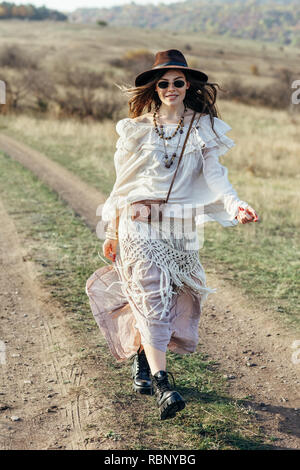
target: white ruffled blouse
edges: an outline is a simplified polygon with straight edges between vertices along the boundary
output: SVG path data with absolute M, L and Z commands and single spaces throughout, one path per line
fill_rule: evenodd
M 196 226 L 211 221 L 216 221 L 225 227 L 238 224 L 236 217 L 238 213 L 238 206 L 247 207 L 247 203 L 239 199 L 237 194 L 228 179 L 228 170 L 219 161 L 219 157 L 224 154 L 235 145 L 234 141 L 224 134 L 232 128 L 221 119 L 214 117 L 214 127 L 217 137 L 212 129 L 209 114 L 194 120 L 185 149 L 169 198 L 168 203 L 164 205 L 164 216 L 169 216 L 185 218 L 190 217 L 192 209 L 195 217 Z M 176 150 L 178 141 L 181 136 L 176 158 L 170 168 L 166 168 L 164 164 L 165 149 L 163 141 L 157 134 L 153 125 L 149 123 L 137 122 L 130 118 L 125 118 L 118 121 L 116 125 L 116 130 L 120 137 L 117 141 L 114 159 L 116 174 L 116 180 L 111 193 L 102 208 L 102 220 L 107 223 L 112 221 L 116 216 L 116 209 L 121 209 L 133 202 L 145 199 L 157 199 L 166 198 L 178 161 L 189 124 L 185 125 L 183 134 L 177 133 L 175 137 L 166 141 L 166 148 L 169 159 Z M 170 137 L 178 124 L 164 124 L 165 135 Z

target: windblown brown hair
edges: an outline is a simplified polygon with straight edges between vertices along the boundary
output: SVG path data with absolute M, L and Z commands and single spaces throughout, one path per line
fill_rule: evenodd
M 216 107 L 217 87 L 222 90 L 217 83 L 207 82 L 203 82 L 198 79 L 191 73 L 182 69 L 177 69 L 184 73 L 186 80 L 190 83 L 190 87 L 186 90 L 186 94 L 183 101 L 187 107 L 202 114 L 209 114 L 212 128 L 217 136 L 219 138 L 214 129 L 214 117 L 221 117 Z M 168 71 L 168 69 L 158 70 L 153 79 L 144 85 L 136 87 L 117 86 L 128 95 L 132 95 L 128 102 L 129 110 L 129 117 L 132 118 L 138 117 L 147 112 L 152 112 L 160 107 L 161 101 L 155 89 L 156 82 Z M 173 70 L 178 70 L 174 68 Z

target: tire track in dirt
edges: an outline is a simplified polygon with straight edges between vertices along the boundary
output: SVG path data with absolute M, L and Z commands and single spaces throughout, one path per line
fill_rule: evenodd
M 207 284 L 211 287 L 217 287 L 217 293 L 209 297 L 202 315 L 200 327 L 200 342 L 199 349 L 213 360 L 218 362 L 220 369 L 226 372 L 228 377 L 228 390 L 233 398 L 243 398 L 248 395 L 245 405 L 256 414 L 266 435 L 276 438 L 273 445 L 279 449 L 300 449 L 300 365 L 292 362 L 292 343 L 300 337 L 278 319 L 274 317 L 274 311 L 248 300 L 235 288 L 216 274 L 207 274 Z M 59 194 L 86 222 L 94 231 L 98 220 L 95 214 L 97 206 L 105 200 L 104 196 L 92 188 L 68 171 L 38 152 L 0 133 L 0 149 L 29 169 Z M 80 414 L 76 413 L 73 422 L 79 433 L 80 423 Z
M 76 386 L 76 378 L 71 374 L 75 366 L 76 365 L 72 364 L 70 373 L 67 366 L 61 363 L 61 355 L 55 352 L 51 355 L 51 364 L 55 381 L 59 386 L 60 389 L 59 394 L 64 401 L 69 400 L 65 403 L 65 407 L 61 409 L 61 421 L 65 422 L 68 429 L 73 430 L 70 446 L 73 450 L 80 449 L 84 449 L 86 448 L 80 422 L 80 417 L 81 407 L 79 401 L 79 395 L 77 395 L 75 399 L 69 396 L 73 386 Z M 46 346 L 49 350 L 55 351 L 57 344 L 61 343 L 60 335 L 56 335 L 54 334 L 57 329 L 53 330 L 47 320 L 45 320 L 45 330 L 46 334 L 44 338 L 46 342 Z M 80 375 L 82 375 L 82 371 L 80 371 Z M 61 332 L 60 328 L 58 331 Z
M 35 280 L 34 265 L 28 261 L 24 262 L 27 253 L 21 247 L 15 225 L 0 201 L 1 239 L 1 287 L 4 288 L 1 300 L 2 307 L 1 326 L 1 339 L 7 341 L 6 360 L 2 376 L 2 399 L 9 407 L 9 411 L 1 422 L 5 424 L 9 435 L 9 441 L 4 439 L 3 448 L 27 449 L 32 447 L 32 443 L 42 446 L 37 448 L 56 448 L 60 446 L 58 437 L 61 433 L 57 426 L 63 424 L 69 431 L 66 447 L 73 449 L 86 449 L 80 423 L 81 406 L 79 404 L 79 396 L 74 398 L 70 393 L 71 388 L 78 383 L 77 374 L 70 372 L 68 364 L 60 352 L 65 332 L 52 323 L 51 316 L 57 323 L 57 313 L 49 302 L 43 302 L 43 294 L 39 291 L 38 284 Z M 17 422 L 10 422 L 11 409 L 15 415 L 22 419 Z M 60 411 L 63 416 L 61 420 L 49 418 L 51 414 L 56 414 Z M 40 437 L 34 436 L 34 429 L 38 423 Z M 52 377 L 50 388 L 47 382 L 50 367 Z M 79 384 L 83 373 L 77 368 L 80 377 Z M 53 431 L 52 424 L 55 429 L 55 437 L 53 442 Z M 26 341 L 30 347 L 23 348 Z M 5 302 L 3 296 L 10 300 Z M 77 367 L 73 363 L 71 368 Z
M 0 339 L 5 345 L 5 356 L 0 363 L 0 450 L 8 450 L 71 449 L 76 450 L 109 448 L 113 445 L 117 448 L 118 444 L 107 441 L 103 436 L 103 432 L 111 426 L 110 418 L 103 417 L 102 406 L 110 406 L 102 396 L 100 406 L 97 402 L 97 398 L 91 393 L 88 381 L 99 374 L 96 364 L 84 365 L 84 372 L 78 364 L 78 351 L 82 345 L 67 325 L 65 314 L 54 300 L 46 289 L 40 287 L 35 264 L 29 261 L 25 247 L 22 246 L 14 223 L 0 200 L 0 305 Z M 97 429 L 93 429 L 94 423 L 101 423 L 101 432 Z M 15 421 L 11 420 L 12 415 L 21 419 Z M 91 426 L 91 431 L 87 431 L 86 426 Z

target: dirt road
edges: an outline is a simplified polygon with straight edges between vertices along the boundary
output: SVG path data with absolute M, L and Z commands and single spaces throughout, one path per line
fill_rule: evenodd
M 6 348 L 2 353 L 0 393 L 0 449 L 86 449 L 117 448 L 115 444 L 91 431 L 87 432 L 87 428 L 95 422 L 102 422 L 104 430 L 106 419 L 101 412 L 102 406 L 109 405 L 102 396 L 101 406 L 91 394 L 87 381 L 100 374 L 96 364 L 86 365 L 83 371 L 78 365 L 78 351 L 82 345 L 66 325 L 66 318 L 64 313 L 47 291 L 39 286 L 35 265 L 27 259 L 26 249 L 22 247 L 13 221 L 8 214 L 0 201 L 0 258 L 1 262 L 0 279 L 1 293 L 0 297 L 1 307 L 1 338 Z M 109 415 L 107 419 L 109 428 Z
M 0 224 L 6 229 L 1 232 L 1 261 L 5 268 L 0 275 L 2 308 L 1 312 L 2 338 L 6 338 L 9 355 L 2 377 L 5 395 L 1 396 L 0 429 L 2 448 L 57 448 L 62 441 L 64 448 L 87 448 L 84 428 L 92 422 L 90 410 L 97 411 L 92 395 L 85 399 L 83 394 L 77 394 L 70 402 L 70 388 L 84 388 L 85 381 L 91 372 L 78 370 L 74 353 L 74 345 L 76 341 L 64 327 L 64 315 L 45 291 L 40 289 L 35 279 L 35 267 L 29 262 L 25 263 L 14 225 L 2 205 L 0 209 Z M 208 298 L 201 321 L 200 349 L 219 364 L 220 369 L 226 374 L 231 395 L 237 398 L 247 397 L 247 405 L 256 412 L 267 435 L 274 437 L 274 447 L 286 449 L 300 449 L 300 363 L 294 346 L 299 337 L 271 315 L 272 311 L 249 302 L 241 293 L 216 275 L 207 275 L 208 286 L 219 288 L 217 294 Z M 70 173 L 38 152 L 0 133 L 0 149 L 21 163 L 57 192 L 94 229 L 98 219 L 95 215 L 97 205 L 104 200 L 103 196 Z M 11 420 L 11 408 L 14 415 L 25 418 L 20 422 L 16 433 L 15 422 Z M 52 314 L 42 315 L 45 303 Z M 35 371 L 34 376 L 28 376 L 28 366 Z M 100 440 L 93 448 L 102 448 Z M 63 348 L 55 347 L 63 341 Z M 53 378 L 49 379 L 49 366 Z M 106 441 L 103 448 L 109 448 Z

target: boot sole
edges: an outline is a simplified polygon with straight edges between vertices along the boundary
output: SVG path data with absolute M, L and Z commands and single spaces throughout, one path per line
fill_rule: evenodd
M 184 409 L 185 407 L 185 403 L 181 396 L 177 393 L 172 395 L 168 398 L 165 401 L 160 407 L 160 414 L 161 420 L 169 419 L 175 417 L 176 413 Z

